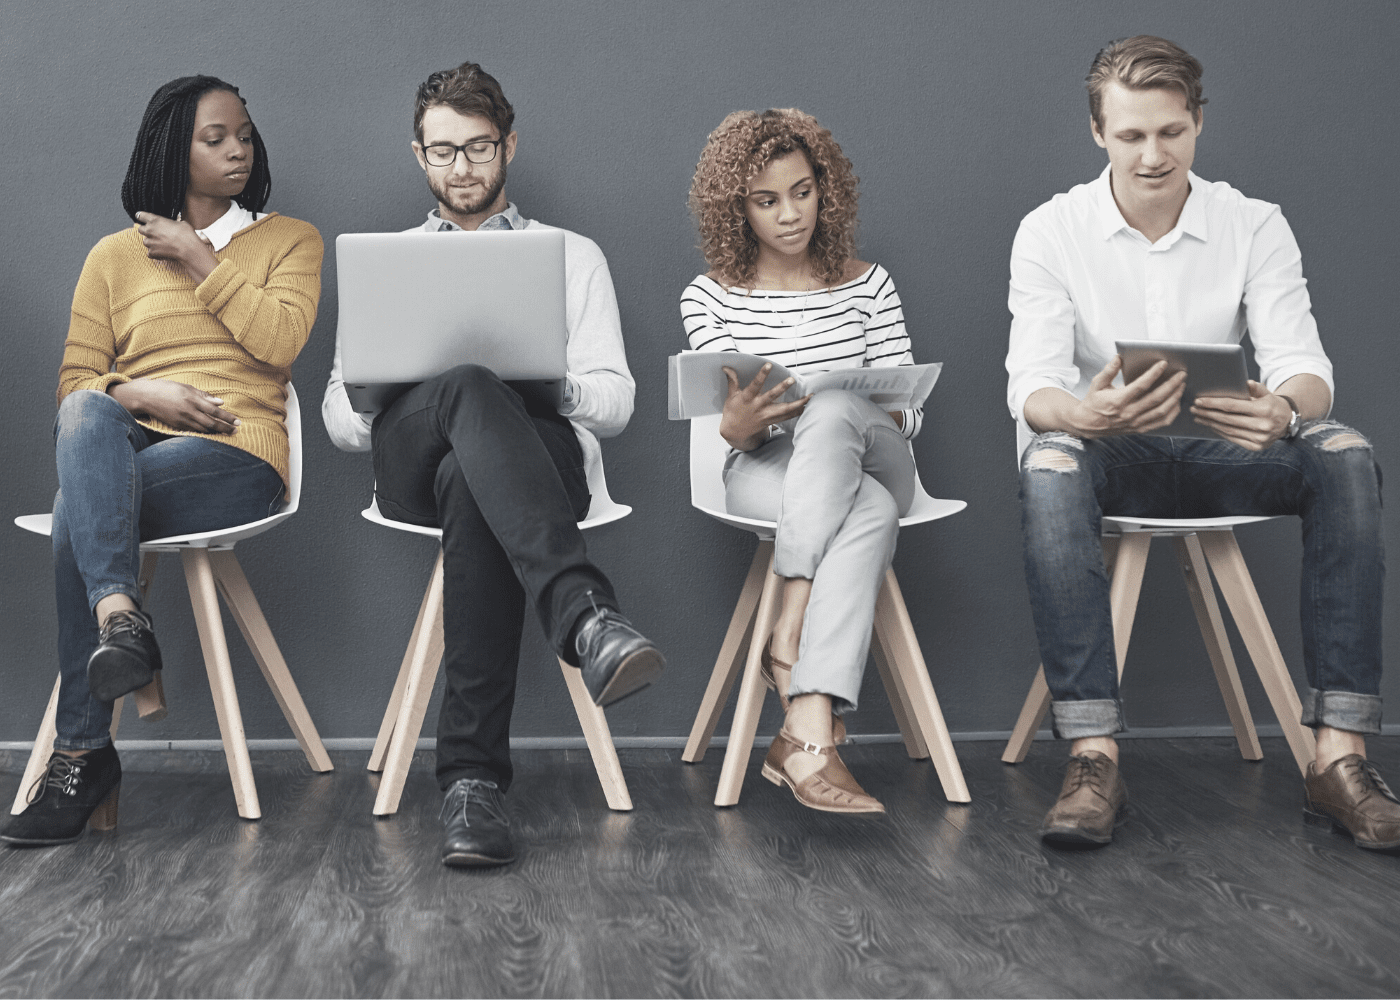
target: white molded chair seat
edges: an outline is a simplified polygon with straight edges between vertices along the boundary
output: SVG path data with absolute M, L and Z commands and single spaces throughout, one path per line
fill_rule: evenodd
M 369 771 L 383 772 L 373 809 L 374 815 L 390 815 L 397 811 L 409 768 L 424 721 L 444 649 L 443 622 L 443 556 L 440 548 L 368 765 Z M 616 811 L 628 811 L 633 808 L 603 709 L 594 704 L 578 670 L 559 658 L 559 663 L 609 808 Z M 586 530 L 619 520 L 631 513 L 632 507 L 614 502 L 608 491 L 601 459 L 589 463 L 587 478 L 591 499 L 587 516 L 578 526 Z M 362 515 L 366 520 L 392 529 L 441 539 L 441 529 L 414 525 L 384 517 L 374 496 Z
M 729 449 L 719 434 L 720 414 L 690 420 L 690 477 L 692 506 L 724 524 L 755 533 L 760 541 L 681 759 L 694 763 L 703 759 L 741 666 L 743 675 L 715 801 L 717 807 L 737 804 L 755 737 L 765 692 L 760 670 L 760 656 L 778 616 L 782 578 L 772 572 L 776 522 L 737 516 L 728 512 L 722 473 Z M 910 758 L 932 758 L 946 797 L 953 802 L 971 801 L 931 680 L 892 567 L 887 572 L 877 599 L 871 649 Z M 935 520 L 963 511 L 966 501 L 932 498 L 916 477 L 915 498 L 908 513 L 898 521 L 902 528 Z
M 1103 516 L 1104 556 L 1110 575 L 1110 600 L 1118 676 L 1121 682 L 1151 539 L 1159 536 L 1172 538 L 1182 574 L 1242 756 L 1257 761 L 1263 756 L 1211 581 L 1212 569 L 1298 766 L 1304 774 L 1315 753 L 1314 735 L 1300 723 L 1301 703 L 1235 538 L 1234 527 L 1271 520 L 1270 516 L 1241 516 L 1189 519 Z M 1013 764 L 1023 760 L 1052 702 L 1041 665 L 1036 674 L 1001 760 Z
M 313 770 L 328 771 L 334 769 L 264 616 L 233 551 L 237 542 L 265 532 L 298 510 L 302 480 L 302 436 L 299 402 L 294 386 L 288 382 L 285 419 L 289 442 L 289 492 L 283 509 L 272 516 L 229 528 L 142 541 L 139 585 L 144 603 L 160 552 L 180 552 L 239 814 L 248 820 L 261 816 L 218 600 L 221 593 Z M 28 788 L 42 773 L 52 750 L 59 685 L 57 680 L 11 812 L 23 812 Z M 165 702 L 159 673 L 155 681 L 132 694 L 142 718 L 159 719 L 165 715 Z M 18 516 L 14 523 L 25 530 L 48 536 L 52 530 L 52 513 Z M 110 733 L 115 740 L 124 699 L 116 700 Z

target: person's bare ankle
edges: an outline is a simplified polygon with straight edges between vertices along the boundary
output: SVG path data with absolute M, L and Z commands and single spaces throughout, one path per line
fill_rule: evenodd
M 1089 752 L 1097 752 L 1107 757 L 1116 764 L 1119 758 L 1117 741 L 1111 736 L 1082 738 L 1072 741 L 1070 751 L 1071 756 L 1080 756 Z
M 1325 726 L 1318 726 L 1315 731 L 1316 741 L 1315 772 L 1320 774 L 1341 758 L 1351 755 L 1358 755 L 1364 759 L 1366 755 L 1364 735 L 1357 733 Z
M 76 758 L 84 756 L 90 751 L 86 750 L 67 750 L 62 749 L 55 751 L 69 758 Z

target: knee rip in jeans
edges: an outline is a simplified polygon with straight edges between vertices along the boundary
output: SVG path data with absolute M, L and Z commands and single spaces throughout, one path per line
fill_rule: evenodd
M 1083 451 L 1083 441 L 1069 434 L 1049 434 L 1040 437 L 1029 447 L 1025 461 L 1026 471 L 1042 471 L 1069 472 L 1078 471 L 1078 462 L 1074 455 L 1070 454 L 1070 449 Z
M 1369 441 L 1353 429 L 1335 421 L 1322 420 L 1303 430 L 1301 437 L 1312 438 L 1319 435 L 1327 435 L 1320 440 L 1319 446 L 1322 450 L 1332 452 L 1371 448 Z

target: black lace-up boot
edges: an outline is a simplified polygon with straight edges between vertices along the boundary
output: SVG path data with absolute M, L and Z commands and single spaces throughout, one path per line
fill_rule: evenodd
M 161 655 L 152 630 L 152 619 L 136 609 L 110 613 L 101 629 L 99 645 L 89 658 L 88 667 L 89 689 L 98 700 L 110 702 L 151 682 L 156 672 L 162 669 Z
M 112 744 L 77 757 L 70 757 L 55 751 L 50 758 L 45 771 L 30 789 L 27 798 L 28 806 L 22 814 L 8 817 L 0 832 L 0 841 L 16 846 L 47 846 L 68 843 L 80 838 L 87 823 L 97 830 L 107 830 L 116 826 L 118 797 L 122 773 L 118 756 Z
M 494 782 L 464 778 L 456 781 L 446 791 L 440 817 L 444 825 L 442 860 L 445 865 L 456 867 L 482 867 L 503 865 L 513 861 L 515 856 L 502 794 Z

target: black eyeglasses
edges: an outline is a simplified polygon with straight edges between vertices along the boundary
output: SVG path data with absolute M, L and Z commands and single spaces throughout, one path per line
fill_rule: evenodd
M 450 167 L 455 161 L 459 152 L 465 155 L 469 163 L 484 164 L 496 159 L 498 148 L 504 140 L 479 140 L 463 145 L 444 144 L 440 143 L 424 146 L 424 157 L 429 164 L 436 167 Z

